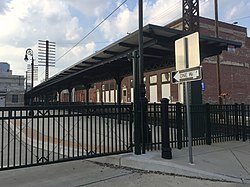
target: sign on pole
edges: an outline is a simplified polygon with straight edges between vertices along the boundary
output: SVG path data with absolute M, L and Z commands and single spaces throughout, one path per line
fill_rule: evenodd
M 202 79 L 202 75 L 201 68 L 200 66 L 197 67 L 185 69 L 178 71 L 172 71 L 171 74 L 171 83 L 174 84 L 186 82 L 201 80 Z
M 176 71 L 194 67 L 200 66 L 200 59 L 199 40 L 199 33 L 197 32 L 194 33 L 179 39 L 175 41 L 175 55 L 176 67 Z M 186 64 L 185 47 L 185 41 L 186 37 L 188 41 L 187 48 L 189 49 L 188 52 L 187 56 L 188 58 L 188 64 Z
M 175 54 L 176 66 L 176 70 L 175 72 L 171 72 L 171 78 L 173 83 L 178 83 L 185 82 L 186 104 L 187 121 L 188 135 L 189 160 L 189 162 L 193 165 L 192 145 L 191 116 L 189 102 L 189 97 L 188 86 L 187 82 L 192 81 L 200 80 L 201 78 L 200 56 L 199 43 L 199 33 L 198 32 L 191 34 L 175 41 Z

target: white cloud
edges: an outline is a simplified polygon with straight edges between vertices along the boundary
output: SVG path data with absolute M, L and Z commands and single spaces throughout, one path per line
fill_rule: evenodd
M 20 74 L 24 74 L 26 68 L 26 64 L 23 59 L 26 48 L 32 48 L 36 54 L 34 58 L 37 58 L 37 41 L 40 39 L 53 41 L 57 43 L 56 57 L 59 58 L 80 40 L 85 37 L 88 32 L 92 29 L 118 6 L 124 1 L 122 0 L 109 0 L 107 1 L 99 0 L 9 0 L 0 0 L 0 61 L 4 61 L 10 63 L 13 73 Z M 133 0 L 129 0 L 91 35 L 56 63 L 56 68 L 51 68 L 51 74 L 54 74 L 70 66 L 100 48 L 97 42 L 110 41 L 115 41 L 138 28 L 138 10 L 137 1 Z M 144 0 L 144 24 L 150 23 L 155 24 L 164 25 L 182 16 L 182 0 Z M 219 0 L 219 12 L 220 20 L 228 20 L 249 15 L 250 5 L 249 0 L 230 1 L 226 0 Z M 213 0 L 200 0 L 200 15 L 205 16 L 214 17 L 214 9 Z M 249 27 L 249 22 L 244 25 Z
M 145 9 L 144 12 L 146 18 L 145 22 L 150 23 L 152 23 L 160 25 L 165 25 L 181 17 L 181 12 L 182 8 L 181 4 L 182 0 L 167 0 L 169 1 L 161 0 L 157 0 L 154 4 L 150 4 L 143 9 Z
M 71 5 L 71 6 L 80 11 L 83 15 L 88 16 L 99 17 L 105 12 L 110 9 L 107 8 L 113 3 L 115 3 L 115 0 L 110 1 L 96 0 L 76 0 L 63 0 L 67 2 Z M 61 0 L 62 2 L 64 1 L 62 0 Z
M 100 29 L 102 32 L 105 38 L 109 40 L 109 41 L 113 41 L 123 36 L 128 32 L 130 32 L 136 29 L 137 21 L 137 11 L 138 10 L 134 9 L 131 11 L 129 10 L 127 6 L 122 6 L 122 7 L 116 17 L 110 19 L 105 21 L 101 26 Z
M 135 7 L 131 9 L 125 5 L 119 9 L 118 14 L 107 21 L 105 21 L 103 25 L 101 25 L 100 29 L 104 35 L 107 40 L 113 41 L 133 31 L 137 30 L 138 26 L 138 6 Z M 176 19 L 181 17 L 181 3 L 180 5 L 181 0 L 175 1 L 177 0 L 168 0 L 170 1 L 162 0 L 156 0 L 154 4 L 152 1 L 148 1 L 144 0 L 144 25 L 148 24 L 152 24 L 165 25 Z
M 0 26 L 1 30 L 0 37 L 0 46 L 1 50 L 0 55 L 0 61 L 5 61 L 11 64 L 11 66 L 13 73 L 20 74 L 24 74 L 26 69 L 26 65 L 23 60 L 24 55 L 26 48 L 32 48 L 34 52 L 34 58 L 38 57 L 37 56 L 37 43 L 39 39 L 43 40 L 47 39 L 51 41 L 58 42 L 57 49 L 57 55 L 60 55 L 60 43 L 74 42 L 77 40 L 79 40 L 83 32 L 83 27 L 79 23 L 79 21 L 77 17 L 72 16 L 68 8 L 68 5 L 61 1 L 57 0 L 50 1 L 26 0 L 13 0 L 7 5 L 8 9 L 5 13 L 0 15 Z M 60 64 L 57 65 L 60 67 Z

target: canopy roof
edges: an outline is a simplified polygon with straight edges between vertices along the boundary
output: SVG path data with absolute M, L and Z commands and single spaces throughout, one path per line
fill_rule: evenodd
M 118 76 L 124 76 L 131 75 L 133 71 L 132 68 L 132 62 L 128 59 L 130 53 L 138 49 L 138 30 L 123 38 L 99 51 L 80 61 L 52 77 L 48 80 L 38 85 L 25 94 L 39 95 L 42 92 L 46 92 L 56 90 L 61 90 L 85 84 L 89 84 L 111 79 L 113 79 Z M 175 66 L 174 56 L 175 52 L 174 46 L 175 40 L 189 34 L 189 33 L 183 31 L 149 24 L 149 25 L 144 26 L 143 30 L 144 54 L 144 72 L 163 68 Z M 208 57 L 220 54 L 223 50 L 227 50 L 229 46 L 233 46 L 236 48 L 241 47 L 241 43 L 222 39 L 200 35 L 200 54 L 202 59 Z

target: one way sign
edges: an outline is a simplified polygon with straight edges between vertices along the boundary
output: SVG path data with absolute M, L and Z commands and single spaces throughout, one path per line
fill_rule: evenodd
M 196 67 L 195 67 L 182 70 L 178 71 L 172 71 L 171 74 L 171 82 L 174 84 L 185 82 L 195 81 L 200 80 L 202 79 L 202 75 L 201 68 L 200 66 Z

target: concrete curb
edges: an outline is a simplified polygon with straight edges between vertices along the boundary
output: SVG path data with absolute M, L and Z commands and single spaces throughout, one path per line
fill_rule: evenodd
M 213 180 L 225 181 L 230 182 L 243 183 L 243 180 L 240 178 L 233 177 L 215 173 L 205 171 L 186 166 L 184 166 L 171 162 L 171 160 L 164 160 L 166 159 L 159 160 L 155 160 L 149 155 L 135 155 L 132 153 L 127 153 L 129 154 L 115 155 L 103 157 L 93 158 L 90 160 L 92 161 L 100 163 L 105 163 L 119 166 L 124 167 L 126 167 L 138 169 L 149 171 L 157 171 L 170 174 L 174 174 L 182 176 L 199 178 Z

